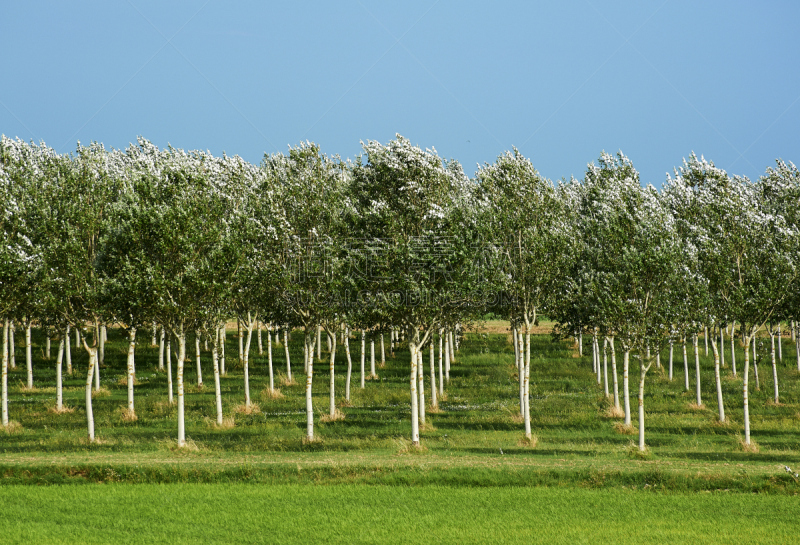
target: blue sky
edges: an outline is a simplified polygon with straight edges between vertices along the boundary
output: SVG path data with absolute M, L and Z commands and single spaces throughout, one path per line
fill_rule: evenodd
M 623 150 L 641 173 L 643 182 L 658 185 L 692 150 L 732 173 L 756 178 L 778 158 L 800 163 L 800 35 L 794 26 L 800 17 L 800 2 L 668 1 L 460 2 L 447 0 L 410 2 L 338 1 L 277 2 L 204 0 L 197 2 L 131 0 L 118 2 L 5 2 L 0 28 L 4 49 L 0 62 L 0 133 L 46 143 L 64 153 L 74 149 L 76 142 L 102 141 L 108 147 L 125 147 L 140 134 L 157 144 L 239 155 L 252 162 L 305 140 L 318 142 L 326 153 L 352 157 L 360 153 L 362 140 L 388 141 L 398 132 L 420 146 L 435 147 L 442 157 L 459 160 L 468 174 L 514 145 L 548 178 L 582 177 L 588 163 L 605 151 Z

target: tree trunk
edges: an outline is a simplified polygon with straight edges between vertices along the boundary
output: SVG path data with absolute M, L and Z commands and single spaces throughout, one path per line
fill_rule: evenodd
M 238 349 L 238 353 L 239 361 L 242 362 L 243 360 L 243 353 L 244 349 L 243 342 L 243 335 L 241 327 L 241 320 L 237 319 L 237 331 Z
M 608 337 L 604 338 L 603 355 L 603 377 L 604 393 L 605 399 L 609 397 L 608 371 Z
M 100 329 L 100 341 L 98 355 L 98 370 L 97 379 L 98 381 L 96 385 L 99 389 L 99 366 L 104 364 L 105 344 L 107 340 L 107 329 L 105 324 L 101 324 Z
M 253 330 L 257 321 L 257 317 L 252 318 L 250 312 L 247 314 L 248 321 L 246 325 L 246 341 L 243 347 L 242 358 L 244 377 L 245 398 L 246 406 L 249 408 L 251 404 L 249 378 L 249 355 L 251 344 Z
M 336 413 L 335 398 L 335 367 L 336 345 L 336 336 L 328 333 L 328 337 L 330 340 L 330 374 L 329 378 L 330 382 L 330 393 L 329 402 L 330 416 L 334 418 Z
M 524 381 L 524 419 L 525 439 L 531 440 L 530 401 L 529 389 L 530 373 L 530 332 L 531 324 L 526 324 L 525 343 Z
M 705 351 L 705 355 L 708 356 L 709 351 L 708 344 L 709 338 L 708 327 L 704 325 L 704 335 Z
M 580 331 L 578 335 L 578 340 L 579 356 L 583 358 L 583 346 L 582 335 L 582 331 Z
M 602 381 L 601 367 L 600 362 L 600 352 L 599 341 L 596 334 L 594 340 L 595 345 L 595 349 L 597 356 L 597 368 L 596 370 L 597 384 L 600 385 Z
M 416 328 L 410 333 L 408 342 L 409 346 L 411 362 L 410 383 L 411 407 L 412 432 L 411 441 L 413 446 L 419 446 L 420 442 L 419 435 L 419 401 L 417 389 L 418 380 L 417 377 L 417 340 L 419 336 L 418 331 Z
M 757 336 L 756 338 L 757 330 L 755 334 L 754 332 L 752 343 L 753 343 L 753 365 L 754 375 L 756 387 L 756 391 L 760 391 L 760 385 L 758 371 L 758 366 L 756 348 L 756 344 Z
M 89 363 L 85 391 L 86 414 L 87 418 L 88 438 L 90 442 L 94 442 L 95 438 L 95 432 L 93 412 L 92 401 L 92 380 L 94 375 L 95 367 L 98 364 L 97 349 L 93 347 L 89 347 L 84 338 L 83 342 L 85 350 L 89 353 Z
M 134 391 L 135 369 L 134 363 L 135 353 L 135 348 L 136 328 L 132 327 L 129 330 L 129 344 L 127 356 L 127 390 L 128 410 L 131 415 L 135 414 L 134 403 Z
M 200 340 L 201 335 L 199 330 L 196 330 L 195 335 L 196 366 L 197 368 L 197 387 L 202 386 L 203 383 L 202 380 L 201 353 Z
M 778 358 L 781 363 L 782 363 L 782 332 L 780 322 L 777 327 L 778 347 Z
M 439 329 L 439 342 L 438 361 L 439 383 L 439 398 L 443 397 L 444 393 L 444 385 L 443 362 L 443 346 L 442 329 Z
M 731 364 L 734 376 L 736 376 L 736 368 L 735 345 L 735 321 L 733 321 L 731 327 L 730 343 L 731 357 Z
M 624 426 L 631 426 L 631 413 L 630 408 L 629 385 L 629 367 L 630 351 L 627 347 L 624 347 L 623 364 L 623 389 L 624 409 L 625 417 Z
M 749 392 L 748 388 L 749 384 L 749 365 L 750 361 L 749 352 L 749 346 L 752 336 L 748 334 L 745 338 L 745 348 L 744 352 L 745 356 L 745 365 L 743 379 L 743 414 L 745 433 L 745 444 L 750 445 L 750 431 L 749 408 L 749 398 L 748 396 Z
M 375 349 L 375 345 L 374 332 L 371 332 L 370 337 L 370 370 L 371 368 L 370 376 L 373 380 L 376 376 L 376 366 Z
M 434 336 L 432 332 L 431 334 L 429 351 L 430 367 L 431 395 L 431 405 L 433 409 L 438 409 L 438 403 L 436 385 L 435 362 Z
M 620 408 L 617 367 L 616 358 L 614 338 L 612 335 L 610 338 L 611 357 L 613 380 L 613 388 L 614 404 L 617 409 Z
M 776 362 L 776 356 L 774 332 L 770 326 L 769 331 L 772 340 L 771 347 L 771 361 L 773 373 L 774 393 L 774 403 L 777 404 L 779 403 L 779 390 L 777 369 Z
M 449 377 L 450 367 L 450 352 L 448 344 L 449 344 L 449 336 L 446 327 L 444 331 L 445 338 L 444 342 L 445 356 L 444 366 L 445 372 L 445 379 L 449 385 L 450 375 Z
M 67 324 L 65 332 L 65 346 L 66 356 L 67 374 L 71 376 L 73 372 L 72 366 L 71 349 L 70 324 Z
M 186 335 L 182 324 L 175 334 L 179 343 L 177 359 L 177 386 L 178 408 L 178 447 L 184 447 L 186 443 L 185 440 L 185 421 L 184 376 L 184 365 L 186 358 Z
M 274 393 L 274 377 L 273 364 L 272 341 L 272 336 L 270 331 L 268 328 L 267 333 L 267 347 L 268 361 L 269 383 L 270 393 Z
M 725 422 L 725 418 L 722 388 L 720 370 L 720 357 L 716 341 L 713 337 L 711 341 L 714 356 L 715 366 L 715 378 L 718 407 L 718 416 L 720 422 Z
M 292 382 L 292 373 L 291 368 L 289 347 L 288 330 L 288 323 L 283 331 L 284 335 L 284 343 L 285 355 L 287 367 L 287 375 L 288 381 Z
M 258 352 L 259 356 L 263 356 L 263 350 L 262 333 L 262 329 L 260 324 L 258 324 L 257 327 L 257 336 Z
M 726 367 L 725 366 L 725 345 L 724 332 L 724 328 L 721 324 L 719 327 L 720 339 L 720 363 L 722 368 Z M 736 376 L 735 369 L 734 371 L 734 376 Z
M 10 369 L 16 369 L 15 352 L 15 331 L 16 327 L 13 320 L 10 322 L 9 337 L 9 353 Z
M 158 367 L 159 371 L 164 371 L 164 361 L 165 339 L 165 330 L 162 325 L 161 330 L 159 337 L 159 354 Z
M 454 333 L 452 329 L 449 332 L 450 361 L 450 365 L 454 364 L 456 360 L 455 355 Z
M 360 385 L 361 389 L 365 389 L 365 358 L 366 354 L 365 335 L 365 331 L 363 328 L 361 331 L 361 335 L 360 370 Z
M 351 380 L 352 372 L 352 363 L 350 350 L 349 345 L 349 328 L 345 327 L 343 338 L 343 343 L 345 348 L 345 352 L 347 361 L 347 372 L 345 390 L 345 397 L 348 402 L 350 401 Z
M 419 422 L 424 425 L 426 420 L 426 410 L 424 388 L 424 374 L 423 351 L 422 345 L 420 345 L 417 354 L 417 373 L 418 379 L 419 401 Z
M 645 451 L 645 438 L 644 406 L 643 401 L 644 387 L 646 374 L 651 364 L 645 365 L 644 361 L 640 356 L 640 375 L 638 399 L 639 409 L 638 415 L 639 417 L 639 444 L 638 446 L 640 451 Z
M 306 387 L 305 391 L 306 397 L 307 429 L 307 441 L 314 441 L 314 428 L 312 394 L 313 366 L 313 353 L 315 345 L 314 334 L 309 331 L 309 327 L 306 327 L 304 338 L 306 361 L 305 365 L 306 369 Z
M 215 393 L 216 421 L 217 425 L 222 425 L 223 421 L 220 378 L 219 355 L 218 347 L 219 341 L 219 329 L 215 328 L 214 338 L 212 342 L 212 360 L 214 377 Z
M 592 336 L 592 342 L 591 340 L 592 348 L 592 358 L 593 366 L 592 370 L 593 374 L 597 374 L 599 379 L 599 368 L 598 361 L 599 363 L 598 352 L 598 345 L 597 340 L 596 329 Z
M 698 342 L 698 336 L 696 333 L 693 338 L 693 343 L 695 359 L 696 373 L 696 402 L 698 406 L 703 406 L 701 395 L 701 377 L 700 360 Z
M 63 408 L 63 393 L 62 370 L 62 364 L 64 353 L 64 337 L 59 342 L 59 346 L 56 361 L 56 410 L 60 412 Z
M 685 335 L 682 339 L 683 359 L 684 366 L 685 384 L 685 390 L 688 392 L 690 389 L 689 376 L 687 348 Z
M 9 358 L 9 320 L 5 319 L 3 322 L 2 358 L 2 386 L 1 399 L 2 409 L 2 425 L 5 429 L 9 424 L 8 412 L 8 380 Z
M 32 352 L 31 326 L 30 322 L 27 322 L 25 328 L 25 349 L 26 357 L 27 379 L 27 388 L 31 389 L 33 386 Z
M 321 333 L 322 329 L 321 326 L 318 326 L 317 329 L 316 347 L 317 353 L 317 360 L 321 361 Z
M 51 358 L 51 342 L 49 328 L 44 328 L 43 333 L 44 331 L 45 337 L 45 359 L 49 361 Z
M 174 401 L 173 392 L 173 379 L 172 368 L 171 345 L 171 334 L 167 337 L 166 346 L 167 376 L 168 382 L 168 396 L 169 404 L 172 405 Z
M 522 355 L 523 353 L 523 341 L 519 330 L 516 326 L 512 328 L 512 338 L 514 343 L 515 363 L 517 368 L 519 396 L 519 406 L 520 416 L 524 418 L 524 359 Z

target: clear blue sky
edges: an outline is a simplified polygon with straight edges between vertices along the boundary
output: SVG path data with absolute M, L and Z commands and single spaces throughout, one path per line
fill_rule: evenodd
M 516 145 L 547 178 L 582 177 L 587 165 L 604 151 L 626 153 L 641 173 L 643 182 L 657 185 L 693 150 L 730 172 L 756 178 L 779 157 L 800 164 L 800 31 L 800 2 L 658 1 L 487 2 L 440 0 L 406 2 L 344 1 L 277 2 L 204 0 L 193 2 L 131 0 L 115 2 L 4 2 L 0 24 L 0 133 L 47 143 L 63 153 L 74 149 L 76 141 L 101 141 L 109 147 L 125 147 L 140 134 L 157 144 L 237 154 L 252 162 L 307 139 L 318 143 L 326 153 L 351 157 L 360 153 L 360 140 L 388 141 L 398 132 L 422 147 L 434 146 L 443 157 L 460 160 L 467 174 Z

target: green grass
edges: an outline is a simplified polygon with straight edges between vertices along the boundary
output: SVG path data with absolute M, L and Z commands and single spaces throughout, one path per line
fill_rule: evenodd
M 176 449 L 176 409 L 167 403 L 167 376 L 155 370 L 158 352 L 149 346 L 149 333 L 140 332 L 137 350 L 136 422 L 125 422 L 120 413 L 126 402 L 126 386 L 117 382 L 124 374 L 127 343 L 120 331 L 111 330 L 101 382 L 112 394 L 93 400 L 98 443 L 86 441 L 83 395 L 87 358 L 83 351 L 72 351 L 77 374 L 65 379 L 65 403 L 76 411 L 59 415 L 49 412 L 55 401 L 53 360 L 43 360 L 41 335 L 35 331 L 35 391 L 20 389 L 25 380 L 24 353 L 17 336 L 17 369 L 10 372 L 10 417 L 23 427 L 14 433 L 0 433 L 0 473 L 4 484 L 120 482 L 133 483 L 216 483 L 434 485 L 481 487 L 554 486 L 592 489 L 653 486 L 661 490 L 686 492 L 723 490 L 785 494 L 800 493 L 800 485 L 782 468 L 800 466 L 800 389 L 793 345 L 785 339 L 784 362 L 779 365 L 782 405 L 771 405 L 771 367 L 760 365 L 762 391 L 751 392 L 751 435 L 761 448 L 757 453 L 742 452 L 737 439 L 742 432 L 741 379 L 731 377 L 730 368 L 723 369 L 726 412 L 732 422 L 724 427 L 715 423 L 716 408 L 712 360 L 702 356 L 705 409 L 694 410 L 694 371 L 690 368 L 691 391 L 683 389 L 682 364 L 677 349 L 675 380 L 669 381 L 664 370 L 652 369 L 647 379 L 645 400 L 648 455 L 636 457 L 632 438 L 613 429 L 618 420 L 604 416 L 608 403 L 592 374 L 590 357 L 577 358 L 573 347 L 545 336 L 533 337 L 531 389 L 532 427 L 539 440 L 535 449 L 521 444 L 522 426 L 518 419 L 518 394 L 512 348 L 504 335 L 471 335 L 462 343 L 439 414 L 428 414 L 429 428 L 422 432 L 423 453 L 409 450 L 408 352 L 400 348 L 363 391 L 358 386 L 360 340 L 351 342 L 354 364 L 351 405 L 341 407 L 346 420 L 316 424 L 317 442 L 305 444 L 304 384 L 280 387 L 285 398 L 273 401 L 259 395 L 267 385 L 266 356 L 258 356 L 254 339 L 251 363 L 251 394 L 262 410 L 249 416 L 233 412 L 244 401 L 242 373 L 236 360 L 236 338 L 227 336 L 228 375 L 222 381 L 224 411 L 236 421 L 232 429 L 214 428 L 213 379 L 208 352 L 203 352 L 205 390 L 186 393 L 186 425 L 191 449 Z M 328 356 L 323 353 L 323 362 L 315 364 L 314 405 L 321 415 L 328 408 Z M 295 374 L 301 376 L 302 337 L 296 333 L 291 347 Z M 336 363 L 338 399 L 344 395 L 345 359 L 340 349 Z M 275 370 L 286 370 L 282 345 L 273 354 Z M 194 359 L 186 364 L 188 385 L 195 381 Z M 428 354 L 425 350 L 426 390 L 429 386 Z M 737 354 L 740 373 L 744 356 Z
M 4 542 L 23 543 L 198 543 L 448 543 L 716 543 L 796 543 L 797 515 L 800 505 L 798 497 L 732 494 L 659 494 L 641 490 L 594 490 L 551 488 L 473 488 L 434 486 L 420 488 L 352 485 L 280 485 L 267 487 L 241 484 L 151 485 L 96 485 L 81 487 L 1 487 L 0 497 L 4 512 L 0 518 L 0 533 Z

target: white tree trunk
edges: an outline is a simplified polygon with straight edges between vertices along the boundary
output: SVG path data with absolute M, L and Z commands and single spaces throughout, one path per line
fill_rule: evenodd
M 758 391 L 760 391 L 760 385 L 758 371 L 758 366 L 756 349 L 757 333 L 757 329 L 753 336 L 753 341 L 752 339 L 753 349 L 753 367 L 756 389 Z
M 159 337 L 159 354 L 158 367 L 159 371 L 164 371 L 164 361 L 165 339 L 165 331 L 162 325 Z
M 67 374 L 71 376 L 73 372 L 72 366 L 71 349 L 70 324 L 66 325 L 65 338 L 66 363 L 67 367 Z
M 449 377 L 450 367 L 450 358 L 449 339 L 449 335 L 446 328 L 444 331 L 445 338 L 444 343 L 445 358 L 444 365 L 445 375 L 445 379 L 449 385 L 450 375 Z
M 440 328 L 439 333 L 439 342 L 438 361 L 439 383 L 439 397 L 442 397 L 444 393 L 444 386 L 443 363 L 443 344 L 442 331 Z M 800 368 L 800 363 L 798 367 Z
M 262 331 L 261 325 L 259 323 L 257 326 L 257 337 L 258 351 L 259 357 L 263 355 Z
M 690 389 L 689 376 L 687 348 L 685 335 L 682 339 L 683 359 L 684 366 L 685 384 L 685 390 L 688 392 Z
M 430 338 L 429 356 L 430 364 L 431 400 L 431 404 L 432 408 L 437 409 L 438 405 L 436 382 L 435 367 L 435 360 L 434 337 L 433 333 L 431 333 Z
M 736 367 L 735 344 L 735 321 L 733 321 L 731 327 L 730 343 L 731 357 L 731 364 L 734 376 L 736 376 Z
M 290 382 L 292 381 L 292 373 L 291 368 L 289 348 L 288 329 L 288 325 L 283 329 L 285 355 L 287 367 L 287 377 Z
M 525 336 L 525 351 L 524 374 L 524 416 L 525 438 L 530 440 L 532 436 L 531 433 L 530 408 L 529 382 L 530 376 L 530 324 L 527 324 Z
M 721 381 L 719 352 L 715 338 L 711 338 L 711 342 L 714 356 L 715 366 L 715 378 L 718 407 L 718 417 L 720 422 L 725 422 L 725 418 L 722 387 Z
M 214 338 L 212 342 L 212 360 L 214 377 L 215 391 L 216 421 L 217 425 L 221 425 L 223 421 L 220 378 L 218 343 L 219 337 L 219 329 L 215 328 Z
M 32 357 L 32 350 L 31 327 L 30 323 L 28 322 L 25 328 L 25 349 L 26 357 L 27 379 L 27 386 L 29 389 L 33 387 L 33 380 Z
M 412 432 L 411 437 L 412 445 L 417 446 L 420 444 L 419 433 L 419 401 L 417 389 L 418 385 L 417 372 L 417 346 L 418 332 L 416 329 L 410 334 L 408 342 L 409 346 L 411 362 L 410 383 L 411 407 Z
M 363 328 L 361 331 L 361 336 L 360 371 L 360 385 L 361 389 L 365 389 L 365 358 L 366 354 L 365 335 L 365 331 Z
M 579 356 L 583 358 L 583 345 L 582 336 L 582 332 L 581 330 L 578 334 L 578 340 Z
M 241 320 L 237 319 L 237 331 L 238 349 L 238 353 L 239 361 L 242 362 L 243 360 L 243 353 L 244 349 L 243 342 L 243 335 L 241 327 Z
M 381 359 L 381 368 L 384 368 L 386 363 L 385 356 L 385 351 L 384 336 L 383 331 L 380 335 L 380 339 Z
M 515 364 L 517 368 L 519 397 L 519 406 L 520 416 L 524 417 L 524 360 L 522 356 L 523 352 L 523 344 L 519 330 L 516 326 L 512 328 L 512 339 L 514 344 Z
M 750 445 L 750 431 L 749 408 L 749 365 L 750 361 L 749 354 L 749 346 L 751 339 L 754 341 L 751 335 L 745 335 L 745 348 L 744 352 L 745 356 L 745 365 L 743 377 L 743 414 L 745 433 L 745 444 Z
M 425 393 L 424 392 L 424 373 L 423 350 L 422 344 L 420 345 L 417 352 L 417 373 L 418 379 L 419 401 L 419 420 L 421 424 L 425 424 L 426 418 Z
M 11 369 L 16 369 L 15 352 L 15 331 L 16 327 L 13 320 L 11 320 L 9 328 L 9 360 Z
M 769 332 L 772 339 L 771 348 L 771 361 L 773 374 L 774 392 L 774 403 L 777 404 L 779 403 L 779 390 L 777 369 L 776 362 L 776 357 L 775 342 L 774 332 L 770 326 Z
M 304 342 L 305 346 L 306 362 L 305 366 L 307 371 L 306 375 L 306 387 L 305 391 L 306 397 L 307 429 L 307 441 L 314 441 L 314 428 L 312 394 L 313 368 L 313 354 L 315 342 L 314 339 L 314 334 L 310 332 L 308 326 L 305 331 Z
M 62 364 L 64 352 L 64 337 L 59 342 L 59 346 L 56 361 L 56 410 L 61 411 L 63 407 L 63 393 L 62 370 Z
M 242 359 L 244 375 L 244 381 L 246 405 L 248 407 L 252 406 L 251 405 L 249 378 L 249 356 L 253 330 L 257 322 L 257 317 L 251 317 L 250 311 L 248 313 L 248 321 L 246 325 L 246 341 L 243 346 Z
M 370 377 L 375 379 L 376 373 L 375 345 L 374 333 L 373 331 L 370 336 Z
M 101 324 L 100 329 L 100 339 L 98 355 L 98 372 L 97 376 L 98 382 L 96 385 L 99 389 L 99 366 L 104 364 L 105 344 L 107 340 L 107 329 L 105 324 Z
M 778 358 L 781 363 L 782 361 L 782 332 L 780 322 L 777 327 L 778 347 Z
M 596 333 L 593 333 L 591 342 L 592 346 L 592 358 L 593 366 L 592 370 L 593 374 L 597 374 L 599 378 L 598 353 L 597 337 Z
M 185 418 L 184 365 L 186 358 L 186 335 L 182 324 L 176 333 L 179 346 L 177 360 L 177 387 L 178 409 L 178 447 L 184 447 L 186 443 L 185 440 Z
M 166 342 L 166 354 L 167 368 L 168 390 L 168 396 L 169 404 L 172 405 L 174 401 L 173 390 L 172 358 L 171 355 L 171 333 Z
M 607 399 L 609 396 L 608 369 L 608 337 L 604 338 L 603 353 L 603 377 L 604 395 Z
M 321 361 L 321 335 L 322 327 L 318 325 L 317 332 L 316 346 L 317 354 L 317 360 Z
M 701 377 L 700 360 L 698 342 L 698 337 L 696 333 L 693 338 L 693 343 L 695 359 L 696 375 L 696 402 L 698 406 L 702 406 L 701 387 Z
M 709 347 L 708 343 L 709 339 L 709 331 L 707 326 L 704 326 L 704 335 L 705 351 L 705 355 L 708 356 L 709 351 Z
M 618 378 L 615 347 L 614 337 L 612 335 L 610 338 L 611 357 L 613 380 L 613 388 L 614 404 L 617 409 L 619 409 L 620 405 L 618 385 Z
M 136 328 L 132 327 L 129 330 L 129 344 L 127 356 L 127 390 L 128 410 L 132 415 L 135 414 L 134 403 L 134 391 L 135 369 L 134 361 L 135 355 L 135 350 Z
M 631 413 L 630 408 L 629 385 L 629 369 L 630 351 L 626 345 L 624 350 L 623 363 L 623 394 L 625 418 L 624 425 L 629 427 L 631 424 Z
M 347 361 L 347 372 L 345 390 L 345 398 L 349 403 L 350 399 L 351 382 L 352 372 L 352 363 L 350 350 L 349 345 L 349 334 L 350 336 L 349 328 L 345 327 L 343 337 L 343 343 L 345 348 L 345 352 Z
M 2 360 L 2 384 L 1 388 L 2 420 L 2 425 L 4 428 L 8 426 L 9 421 L 8 414 L 8 380 L 9 358 L 9 320 L 3 320 Z
M 270 393 L 274 392 L 274 377 L 273 364 L 272 341 L 272 337 L 271 332 L 267 329 L 267 343 L 268 365 L 269 379 L 269 383 Z
M 328 337 L 330 341 L 330 375 L 329 377 L 330 381 L 329 385 L 330 389 L 329 402 L 330 416 L 334 417 L 336 413 L 335 396 L 335 367 L 336 345 L 336 336 L 329 333 Z
M 50 333 L 49 328 L 45 328 L 43 332 L 44 332 L 45 336 L 45 359 L 49 361 L 51 358 L 51 344 Z
M 197 378 L 197 385 L 201 387 L 203 383 L 202 378 L 201 355 L 200 338 L 201 334 L 199 330 L 196 330 L 195 335 L 195 348 L 196 356 Z
M 452 330 L 450 330 L 448 336 L 449 341 L 450 359 L 451 366 L 456 360 L 455 355 L 454 334 Z M 449 373 L 449 367 L 448 370 Z M 448 379 L 449 381 L 449 376 Z
M 650 365 L 649 363 L 646 367 L 640 356 L 640 375 L 638 399 L 639 406 L 639 410 L 638 414 L 639 418 L 639 451 L 645 451 L 645 434 L 644 411 L 643 396 L 646 373 Z
M 86 414 L 87 418 L 88 438 L 91 443 L 95 440 L 95 432 L 92 402 L 92 381 L 94 374 L 94 369 L 98 364 L 97 349 L 93 347 L 89 347 L 84 338 L 84 347 L 89 354 L 89 366 L 87 376 L 85 391 Z
M 722 368 L 726 367 L 725 366 L 725 341 L 724 334 L 725 328 L 721 325 L 719 326 L 720 340 L 720 363 Z M 734 371 L 734 376 L 736 376 L 735 369 Z
M 152 332 L 151 347 L 156 347 L 157 345 L 157 326 L 156 321 L 152 321 Z

